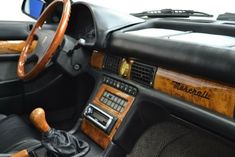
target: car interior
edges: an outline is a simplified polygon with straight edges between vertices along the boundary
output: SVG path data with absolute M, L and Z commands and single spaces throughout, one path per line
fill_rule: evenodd
M 235 23 L 231 21 L 196 19 L 182 17 L 152 18 L 140 18 L 133 15 L 120 13 L 111 9 L 85 2 L 73 2 L 69 0 L 24 0 L 21 11 L 38 20 L 36 22 L 8 21 L 0 21 L 0 157 L 118 157 L 235 157 L 235 123 L 234 119 L 235 99 Z M 26 8 L 38 2 L 39 13 Z

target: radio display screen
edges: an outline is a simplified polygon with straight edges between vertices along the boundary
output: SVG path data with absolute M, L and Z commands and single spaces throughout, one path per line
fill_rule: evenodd
M 92 117 L 98 121 L 100 123 L 105 126 L 108 122 L 109 118 L 103 114 L 96 110 L 94 110 L 93 114 L 92 112 Z

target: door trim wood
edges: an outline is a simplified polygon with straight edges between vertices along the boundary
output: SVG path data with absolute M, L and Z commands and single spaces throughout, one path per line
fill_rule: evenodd
M 0 55 L 3 54 L 16 54 L 21 53 L 25 45 L 25 41 L 23 40 L 1 40 L 0 43 Z M 32 45 L 30 47 L 30 52 L 32 52 L 35 48 L 37 44 L 37 42 L 35 39 L 32 43 Z

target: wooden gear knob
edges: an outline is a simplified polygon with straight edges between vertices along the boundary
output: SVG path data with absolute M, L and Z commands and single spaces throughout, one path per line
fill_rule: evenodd
M 20 151 L 10 156 L 11 157 L 30 157 L 30 156 L 27 150 L 23 150 L 21 151 Z
M 44 109 L 40 108 L 37 108 L 33 110 L 30 115 L 30 119 L 31 121 L 37 129 L 44 133 L 50 132 L 48 131 L 51 129 L 46 120 L 45 113 Z

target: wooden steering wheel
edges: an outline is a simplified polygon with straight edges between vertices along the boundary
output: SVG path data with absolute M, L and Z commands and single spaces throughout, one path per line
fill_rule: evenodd
M 44 11 L 39 18 L 35 24 L 27 38 L 26 43 L 22 51 L 18 62 L 17 73 L 20 79 L 27 80 L 29 80 L 37 76 L 45 67 L 47 63 L 48 63 L 62 41 L 67 27 L 70 15 L 71 8 L 71 4 L 70 0 L 54 0 Z M 60 3 L 63 3 L 63 10 L 60 21 L 59 23 L 56 31 L 45 30 L 41 29 L 42 26 L 46 20 L 48 16 L 52 15 L 51 14 Z M 37 58 L 36 64 L 33 67 L 29 72 L 26 72 L 25 67 L 26 63 L 29 58 Z M 38 41 L 36 47 L 30 55 L 29 53 L 30 47 L 36 36 Z

